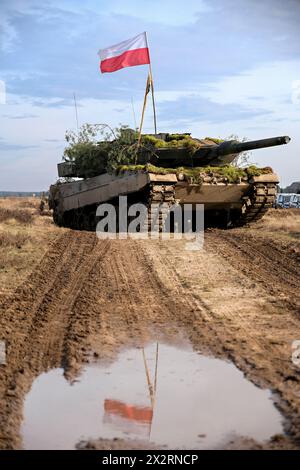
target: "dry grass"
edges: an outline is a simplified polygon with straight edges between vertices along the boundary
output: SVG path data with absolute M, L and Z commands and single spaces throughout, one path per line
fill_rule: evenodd
M 23 209 L 10 209 L 2 207 L 0 207 L 0 223 L 5 222 L 10 220 L 14 220 L 22 224 L 31 224 L 33 221 L 34 216 L 33 213 L 27 210 Z
M 19 209 L 23 208 L 32 209 L 38 209 L 40 203 L 40 199 L 39 198 L 31 197 L 27 198 L 21 197 L 7 197 L 5 198 L 0 198 L 0 207 L 3 207 L 11 209 Z
M 18 202 L 17 203 L 17 204 L 19 208 L 23 208 L 38 209 L 39 205 L 39 199 L 37 198 L 26 198 L 25 200 Z
M 293 253 L 300 260 L 300 209 L 270 209 L 267 213 L 260 221 L 246 229 L 248 233 L 255 237 L 264 239 L 269 241 L 270 244 L 274 244 L 279 246 L 288 252 Z
M 258 223 L 256 224 L 256 228 L 262 229 L 262 230 L 275 232 L 294 233 L 300 233 L 300 209 L 270 209 L 267 213 L 263 219 Z
M 34 267 L 40 260 L 46 251 L 51 241 L 61 230 L 53 224 L 51 212 L 47 211 L 42 217 L 39 212 L 39 206 L 40 202 L 39 198 L 0 198 L 0 297 L 8 295 L 11 292 L 24 280 Z
M 18 233 L 14 234 L 9 232 L 0 232 L 0 248 L 14 247 L 20 249 L 21 249 L 23 245 L 31 240 L 31 238 L 28 234 Z

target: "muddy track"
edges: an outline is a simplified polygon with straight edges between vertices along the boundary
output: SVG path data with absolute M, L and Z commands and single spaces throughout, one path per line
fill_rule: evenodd
M 39 374 L 53 368 L 62 367 L 67 380 L 74 381 L 85 361 L 112 361 L 123 347 L 138 347 L 155 338 L 170 342 L 178 342 L 182 336 L 188 337 L 195 349 L 233 360 L 255 383 L 278 392 L 278 405 L 287 418 L 286 428 L 292 437 L 290 445 L 296 446 L 300 435 L 300 421 L 299 370 L 291 363 L 291 343 L 300 331 L 300 320 L 297 314 L 299 275 L 296 271 L 297 261 L 290 255 L 256 241 L 240 230 L 207 233 L 204 251 L 186 252 L 184 241 L 145 241 L 123 240 L 110 241 L 98 240 L 93 233 L 63 230 L 50 245 L 48 251 L 29 277 L 11 296 L 2 300 L 0 320 L 1 337 L 7 341 L 7 366 L 0 366 L 0 448 L 20 448 L 22 444 L 20 433 L 24 397 Z
M 300 314 L 300 293 L 299 288 L 300 276 L 299 261 L 296 256 L 284 247 L 279 244 L 275 245 L 271 240 L 252 236 L 243 230 L 221 231 L 220 230 L 210 234 L 210 238 L 218 248 L 218 253 L 229 260 L 230 264 L 241 270 L 241 272 L 255 281 L 259 282 L 271 294 L 277 296 L 280 294 L 284 301 L 290 308 L 294 308 L 296 314 Z

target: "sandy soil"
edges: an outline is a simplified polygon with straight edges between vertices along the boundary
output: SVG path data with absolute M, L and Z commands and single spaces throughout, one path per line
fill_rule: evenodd
M 0 449 L 21 448 L 20 424 L 22 420 L 23 400 L 33 381 L 39 374 L 52 368 L 63 367 L 67 379 L 72 381 L 87 361 L 112 361 L 122 348 L 142 345 L 158 336 L 174 341 L 183 334 L 189 338 L 195 350 L 232 360 L 253 382 L 276 392 L 276 403 L 286 418 L 287 437 L 278 437 L 263 446 L 270 448 L 300 448 L 300 370 L 292 361 L 292 342 L 300 337 L 300 299 L 299 240 L 295 237 L 278 236 L 268 229 L 257 229 L 214 230 L 206 232 L 204 251 L 186 251 L 184 241 L 98 240 L 93 233 L 73 231 L 52 227 L 48 234 L 47 246 L 29 273 L 0 297 L 0 332 L 7 345 L 7 365 L 0 365 Z M 262 448 L 261 444 L 244 440 L 231 446 L 241 448 Z M 119 448 L 133 448 L 128 444 L 120 443 Z M 94 441 L 86 446 L 98 448 Z M 118 440 L 113 445 L 118 448 Z

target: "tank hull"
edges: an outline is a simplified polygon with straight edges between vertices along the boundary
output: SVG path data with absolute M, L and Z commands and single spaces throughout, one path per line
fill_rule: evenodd
M 139 202 L 144 203 L 148 208 L 153 203 L 166 204 L 170 207 L 174 204 L 203 204 L 207 216 L 216 215 L 217 221 L 221 213 L 225 216 L 226 226 L 242 225 L 252 222 L 262 217 L 268 208 L 272 206 L 275 201 L 278 178 L 274 173 L 254 177 L 248 182 L 242 182 L 238 184 L 210 183 L 193 184 L 188 181 L 180 181 L 176 174 L 156 174 L 141 170 L 133 172 L 126 172 L 120 175 L 103 174 L 92 178 L 68 183 L 61 183 L 51 186 L 49 202 L 53 212 L 54 221 L 59 225 L 80 229 L 94 229 L 96 225 L 96 210 L 99 205 L 108 202 L 118 206 L 118 196 L 127 196 L 129 205 Z

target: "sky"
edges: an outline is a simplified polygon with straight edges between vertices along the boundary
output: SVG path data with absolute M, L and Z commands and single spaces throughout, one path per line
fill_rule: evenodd
M 84 2 L 75 0 L 0 0 L 0 190 L 34 191 L 45 190 L 57 179 L 56 164 L 61 161 L 65 142 L 64 137 L 67 129 L 77 130 L 73 95 L 76 94 L 79 123 L 108 123 L 112 128 L 124 124 L 134 127 L 133 107 L 139 123 L 148 68 L 144 66 L 126 68 L 114 73 L 100 74 L 97 51 L 146 31 L 148 36 L 155 91 L 158 128 L 160 132 L 191 132 L 196 137 L 212 136 L 226 138 L 234 134 L 241 138 L 256 139 L 288 134 L 293 140 L 286 146 L 259 150 L 252 154 L 252 161 L 258 165 L 272 166 L 279 175 L 282 187 L 300 178 L 300 0 L 201 0 L 88 0 Z M 144 132 L 154 132 L 151 105 L 147 108 Z

